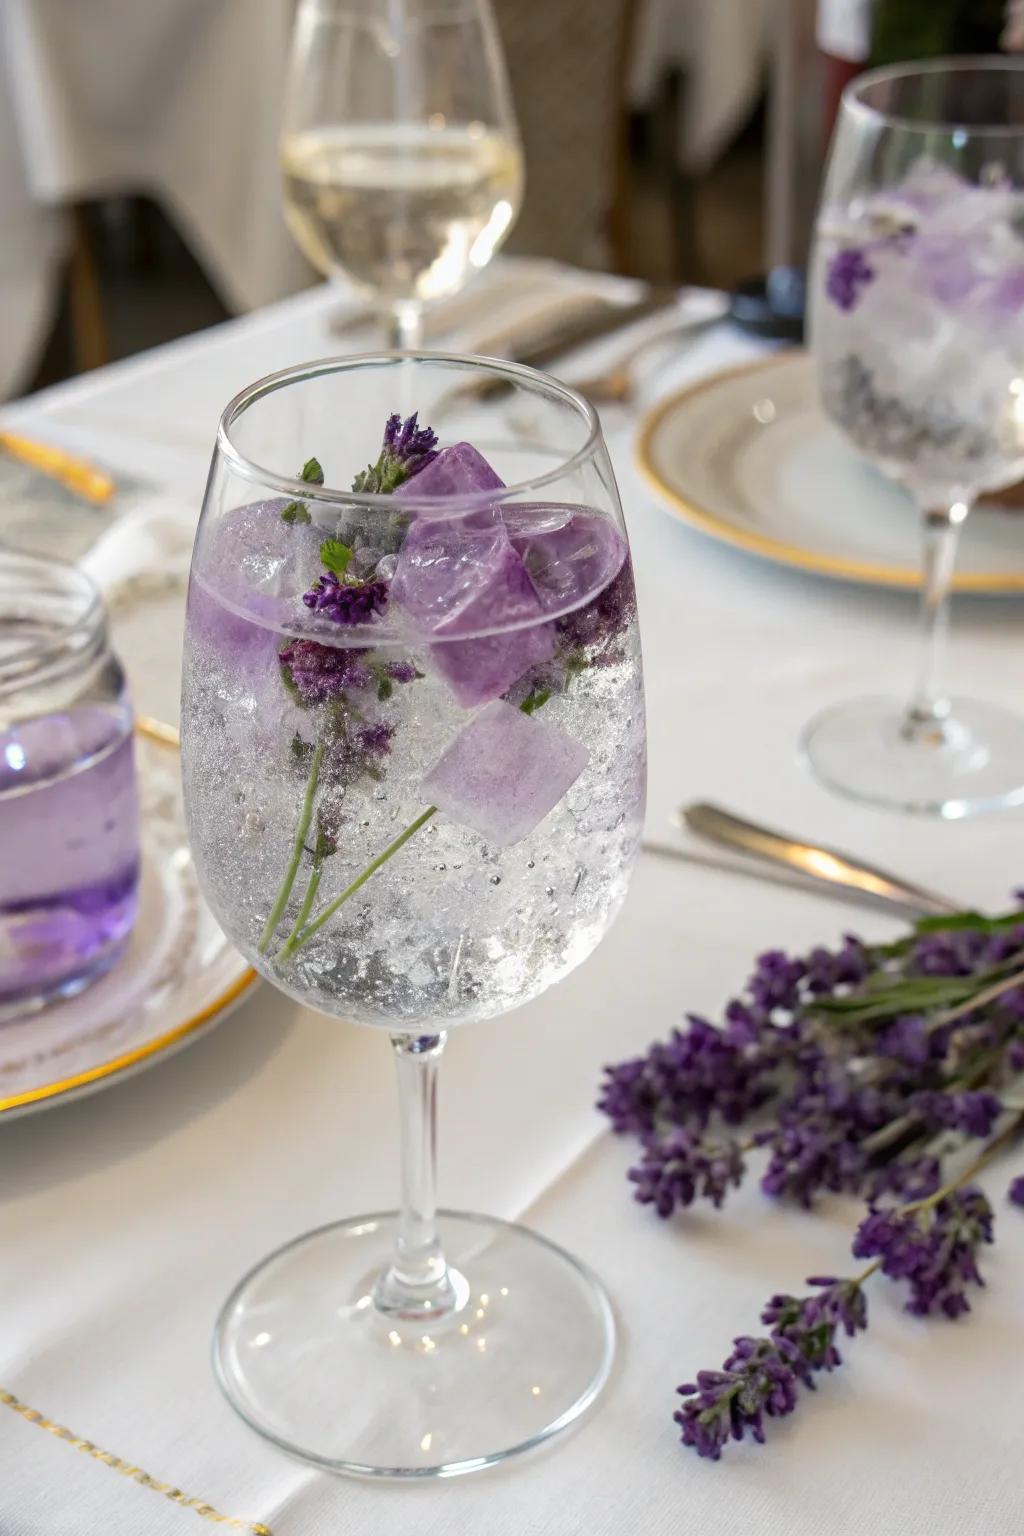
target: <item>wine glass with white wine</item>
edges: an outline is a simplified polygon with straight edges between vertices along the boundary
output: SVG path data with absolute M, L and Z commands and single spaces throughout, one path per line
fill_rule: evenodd
M 343 277 L 386 316 L 391 346 L 408 349 L 421 345 L 423 306 L 453 295 L 489 261 L 510 230 L 523 198 L 523 159 L 501 46 L 488 0 L 301 0 L 297 12 L 286 91 L 281 143 L 287 223 L 302 250 L 322 274 Z

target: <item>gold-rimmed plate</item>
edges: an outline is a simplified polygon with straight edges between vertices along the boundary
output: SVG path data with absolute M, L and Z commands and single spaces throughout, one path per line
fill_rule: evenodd
M 0 1025 L 0 1118 L 4 1119 L 53 1106 L 115 1082 L 163 1059 L 210 1028 L 249 992 L 258 977 L 230 945 L 203 901 L 187 844 L 181 796 L 176 733 L 154 723 L 141 722 L 137 737 L 137 761 L 142 821 L 142 864 L 139 917 L 123 956 L 112 970 L 82 993 L 18 1021 Z
M 804 351 L 787 351 L 707 377 L 660 402 L 641 424 L 636 449 L 640 470 L 663 504 L 687 523 L 714 538 L 755 555 L 835 579 L 911 589 L 920 584 L 919 528 L 914 509 L 906 495 L 857 455 L 825 417 L 818 402 L 813 359 Z M 956 590 L 991 594 L 1024 593 L 1024 512 L 981 504 L 973 511 L 964 528 L 955 581 Z

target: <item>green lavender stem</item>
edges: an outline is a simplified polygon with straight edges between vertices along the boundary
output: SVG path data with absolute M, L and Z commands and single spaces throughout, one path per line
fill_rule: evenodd
M 323 856 L 316 855 L 314 861 L 306 892 L 298 915 L 285 943 L 275 957 L 275 962 L 279 963 L 284 955 L 291 952 L 312 910 L 319 887 L 323 870 Z
M 265 952 L 275 932 L 288 901 L 299 869 L 312 816 L 325 744 L 320 740 L 315 748 L 294 841 L 291 858 L 273 907 L 262 932 L 258 946 L 259 954 Z
M 307 894 L 302 911 L 287 940 L 275 957 L 275 963 L 282 964 L 291 958 L 334 914 L 361 887 L 430 819 L 437 813 L 437 806 L 430 806 L 423 812 L 367 866 L 355 880 L 344 890 L 307 927 L 303 927 L 317 890 Z M 546 703 L 552 694 L 545 690 L 538 693 L 531 693 L 519 707 L 525 714 L 531 714 Z M 300 843 L 287 879 L 284 899 L 279 899 L 281 910 L 295 877 L 301 852 Z M 308 809 L 302 835 L 304 839 L 312 809 L 312 800 L 309 798 Z M 274 926 L 281 912 L 275 907 Z M 261 953 L 265 945 L 261 940 Z M 319 877 L 317 872 L 316 883 L 318 887 Z
M 437 806 L 430 806 L 424 811 L 408 826 L 361 872 L 359 876 L 325 907 L 323 911 L 297 935 L 294 930 L 276 957 L 277 963 L 283 963 L 306 944 L 313 936 L 340 908 L 356 892 L 431 818 L 437 813 Z

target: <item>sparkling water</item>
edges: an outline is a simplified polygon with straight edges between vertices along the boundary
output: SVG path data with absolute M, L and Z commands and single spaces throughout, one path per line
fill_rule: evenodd
M 907 484 L 924 505 L 936 505 L 1013 482 L 1024 470 L 1024 192 L 1007 184 L 973 185 L 942 165 L 922 157 L 894 189 L 859 197 L 847 206 L 826 206 L 819 223 L 814 274 L 812 328 L 823 400 L 832 418 L 885 472 Z
M 139 868 L 138 821 L 130 716 L 127 706 L 88 705 L 8 725 L 0 734 L 0 1011 L 19 1011 L 22 1002 L 75 991 L 115 961 L 136 917 Z
M 388 621 L 375 634 L 318 628 L 313 650 L 294 646 L 304 609 L 287 605 L 303 584 L 304 531 L 281 535 L 279 511 L 228 513 L 245 530 L 245 558 L 198 553 L 189 598 L 182 719 L 185 786 L 191 839 L 207 898 L 218 919 L 249 960 L 285 990 L 320 1010 L 369 1025 L 443 1027 L 500 1013 L 538 994 L 590 955 L 622 903 L 640 839 L 645 791 L 643 697 L 632 578 L 623 540 L 598 513 L 530 510 L 541 530 L 568 524 L 572 537 L 546 532 L 524 556 L 542 595 L 544 615 L 505 634 L 427 644 L 401 638 Z M 496 699 L 472 691 L 482 678 L 493 679 L 512 655 L 528 669 Z M 354 883 L 358 887 L 323 925 L 292 951 L 288 943 Z M 468 613 L 481 568 L 467 560 L 459 598 Z M 267 925 L 297 856 L 296 873 L 270 937 Z M 369 868 L 411 827 L 408 838 L 370 874 Z M 614 561 L 592 555 L 614 549 Z

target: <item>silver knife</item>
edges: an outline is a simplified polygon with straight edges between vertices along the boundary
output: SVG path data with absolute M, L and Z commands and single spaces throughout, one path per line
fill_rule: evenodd
M 823 882 L 840 890 L 918 915 L 948 915 L 962 909 L 945 897 L 920 887 L 835 849 L 816 845 L 743 819 L 711 803 L 695 802 L 680 809 L 678 822 L 697 836 L 721 846 L 732 848 L 767 863 L 784 867 L 815 883 Z

